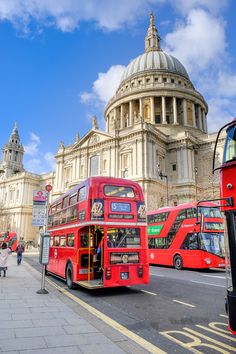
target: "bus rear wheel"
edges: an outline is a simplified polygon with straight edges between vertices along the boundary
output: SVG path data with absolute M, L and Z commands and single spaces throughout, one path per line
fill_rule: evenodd
M 176 255 L 174 258 L 174 265 L 175 269 L 180 270 L 183 268 L 183 261 L 181 256 L 180 255 Z
M 73 289 L 74 288 L 73 277 L 73 270 L 72 265 L 73 264 L 69 263 L 66 268 L 66 282 L 67 286 L 69 289 Z

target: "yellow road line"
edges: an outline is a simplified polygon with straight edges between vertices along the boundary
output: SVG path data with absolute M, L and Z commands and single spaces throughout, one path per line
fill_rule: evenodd
M 114 329 L 118 331 L 122 334 L 129 338 L 149 352 L 155 354 L 167 354 L 167 353 L 134 333 L 128 329 L 112 319 L 77 297 L 69 292 L 69 291 L 55 284 L 51 281 L 47 279 L 47 282 L 57 289 L 62 293 L 77 303 L 91 313 Z
M 236 338 L 233 338 L 232 335 L 231 337 L 229 333 L 227 334 L 225 334 L 221 332 L 214 330 L 210 328 L 206 327 L 202 325 L 197 325 L 195 326 L 205 330 L 218 335 L 230 340 L 236 342 Z
M 156 296 L 158 294 L 145 290 L 141 290 L 142 292 L 152 295 Z
M 236 348 L 233 347 L 224 343 L 218 341 L 210 337 L 206 336 L 201 333 L 185 327 L 185 328 L 182 329 L 187 330 L 185 331 L 189 332 L 197 336 L 206 340 L 226 349 L 236 352 Z
M 178 300 L 173 300 L 173 302 L 179 303 L 193 308 L 197 306 L 190 304 L 183 302 L 182 302 Z

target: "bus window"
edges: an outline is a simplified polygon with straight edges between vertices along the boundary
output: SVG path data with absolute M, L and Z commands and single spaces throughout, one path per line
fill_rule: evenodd
M 79 191 L 79 196 L 78 200 L 81 201 L 85 200 L 86 196 L 86 187 L 82 187 Z
M 77 200 L 77 194 L 76 194 L 70 197 L 70 204 L 69 202 L 70 206 L 71 206 L 75 204 L 76 204 Z
M 167 238 L 165 237 L 157 237 L 159 238 L 153 237 L 155 238 L 149 238 L 148 243 L 148 247 L 154 249 L 163 249 L 168 248 L 167 243 Z
M 164 213 L 160 213 L 149 215 L 148 215 L 147 219 L 149 224 L 150 223 L 163 222 L 167 220 L 169 213 L 170 212 L 162 212 Z
M 199 248 L 198 245 L 198 238 L 197 233 L 188 233 L 185 238 L 185 239 L 180 248 L 183 249 L 188 249 L 197 250 Z
M 104 194 L 107 196 L 117 197 L 128 198 L 134 198 L 134 192 L 132 188 L 131 187 L 121 186 L 106 185 L 104 188 Z
M 66 196 L 63 200 L 63 209 L 67 208 L 69 204 L 69 196 Z
M 54 246 L 59 246 L 59 240 L 60 242 L 59 236 L 55 236 L 54 239 Z
M 109 228 L 107 231 L 107 246 L 110 248 L 131 248 L 140 247 L 140 229 L 136 228 Z
M 74 234 L 72 233 L 73 234 L 68 234 L 67 237 L 67 246 L 70 247 L 74 247 Z
M 66 236 L 60 236 L 60 246 L 62 247 L 66 247 Z

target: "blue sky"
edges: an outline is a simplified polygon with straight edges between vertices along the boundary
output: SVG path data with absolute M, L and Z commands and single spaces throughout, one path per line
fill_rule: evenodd
M 154 12 L 156 25 L 162 40 L 161 45 L 163 50 L 177 57 L 185 66 L 196 89 L 203 94 L 209 105 L 208 124 L 211 132 L 236 115 L 236 2 L 232 0 L 123 0 L 117 1 L 107 0 L 0 0 L 0 46 L 1 50 L 0 61 L 0 146 L 5 145 L 15 122 L 17 122 L 22 142 L 25 148 L 24 166 L 27 170 L 38 173 L 52 171 L 54 162 L 53 157 L 61 140 L 67 145 L 75 141 L 76 134 L 85 135 L 91 127 L 91 117 L 97 115 L 100 129 L 104 129 L 103 111 L 106 103 L 114 94 L 125 66 L 134 58 L 144 52 L 144 40 L 149 23 L 149 12 Z

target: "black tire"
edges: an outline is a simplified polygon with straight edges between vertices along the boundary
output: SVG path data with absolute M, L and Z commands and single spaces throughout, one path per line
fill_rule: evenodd
M 180 270 L 183 268 L 183 261 L 181 256 L 180 255 L 176 255 L 174 258 L 174 265 L 175 269 Z
M 73 264 L 69 263 L 66 268 L 66 282 L 67 286 L 69 289 L 73 289 L 75 286 L 73 282 L 73 270 L 72 265 Z

